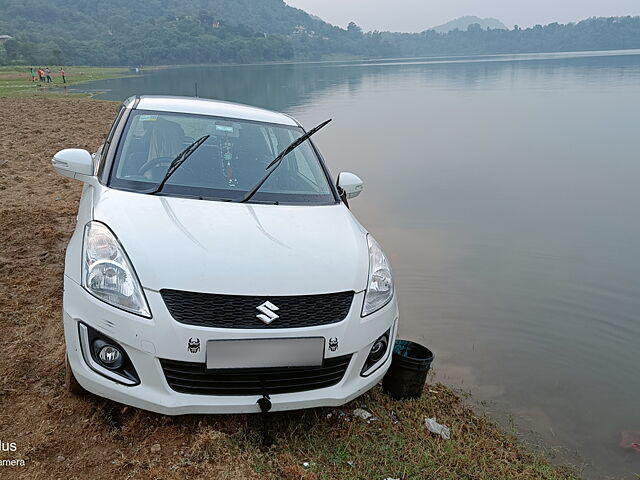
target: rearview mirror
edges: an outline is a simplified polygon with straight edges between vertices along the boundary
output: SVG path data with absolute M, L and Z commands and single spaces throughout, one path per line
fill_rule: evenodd
M 343 191 L 347 199 L 355 198 L 362 192 L 363 188 L 363 181 L 356 175 L 352 173 L 348 172 L 341 172 L 338 176 L 337 185 L 341 195 Z
M 94 173 L 93 157 L 87 150 L 81 149 L 64 149 L 55 154 L 52 160 L 52 167 L 59 173 L 70 178 L 76 178 L 76 174 L 88 176 L 92 176 Z

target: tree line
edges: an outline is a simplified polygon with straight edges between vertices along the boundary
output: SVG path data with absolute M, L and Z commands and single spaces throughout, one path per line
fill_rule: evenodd
M 444 34 L 429 30 L 420 33 L 364 32 L 353 22 L 344 30 L 286 5 L 282 0 L 147 0 L 140 2 L 121 0 L 98 2 L 91 0 L 0 0 L 0 34 L 13 36 L 0 44 L 0 65 L 94 65 L 101 66 L 238 63 L 304 60 L 319 60 L 332 56 L 380 57 L 517 53 L 624 49 L 640 48 L 640 17 L 591 18 L 577 23 L 540 25 L 527 28 L 485 30 L 474 24 L 465 31 L 455 30 Z

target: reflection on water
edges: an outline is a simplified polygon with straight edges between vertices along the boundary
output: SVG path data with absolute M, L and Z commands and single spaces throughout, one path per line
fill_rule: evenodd
M 636 399 L 640 394 L 636 354 L 640 337 L 640 224 L 636 218 L 640 203 L 638 148 L 640 97 L 640 53 L 610 55 L 536 55 L 315 64 L 183 68 L 159 71 L 150 75 L 96 83 L 92 89 L 110 89 L 103 97 L 121 99 L 133 93 L 191 94 L 196 81 L 201 95 L 286 110 L 309 126 L 333 116 L 332 126 L 317 134 L 317 140 L 332 171 L 353 170 L 365 179 L 365 192 L 352 203 L 356 214 L 385 247 L 392 261 L 397 279 L 402 318 L 401 335 L 424 342 L 435 351 L 438 377 L 471 390 L 478 400 L 492 400 L 497 407 L 514 413 L 517 421 L 538 431 L 550 444 L 576 451 L 588 463 L 591 476 L 618 475 L 628 478 L 640 470 L 640 456 L 617 446 L 621 430 L 640 430 Z

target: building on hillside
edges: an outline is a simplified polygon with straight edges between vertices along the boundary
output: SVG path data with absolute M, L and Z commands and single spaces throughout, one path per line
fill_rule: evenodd
M 306 27 L 302 25 L 297 25 L 294 27 L 293 34 L 297 35 L 306 34 Z
M 316 35 L 315 31 L 311 30 L 307 30 L 306 26 L 300 25 L 296 25 L 293 30 L 293 35 L 305 35 L 308 37 L 312 38 L 316 36 Z
M 0 35 L 0 44 L 3 43 L 8 40 L 13 39 L 13 37 L 9 35 Z

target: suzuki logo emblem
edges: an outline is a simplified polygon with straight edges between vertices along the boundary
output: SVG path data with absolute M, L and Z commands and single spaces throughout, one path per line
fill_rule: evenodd
M 269 301 L 265 301 L 265 302 L 257 307 L 255 308 L 263 313 L 256 315 L 257 319 L 258 318 L 268 325 L 279 317 L 275 312 L 279 310 L 279 308 Z

